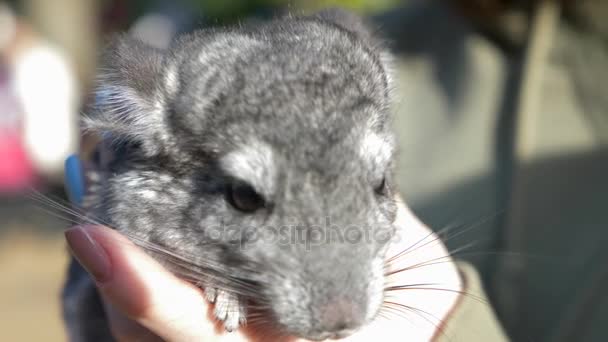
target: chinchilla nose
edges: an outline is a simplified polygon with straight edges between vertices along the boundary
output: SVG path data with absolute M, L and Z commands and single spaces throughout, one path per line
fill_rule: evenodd
M 342 338 L 350 335 L 360 327 L 363 323 L 365 315 L 364 309 L 352 301 L 345 298 L 341 298 L 336 300 L 325 303 L 321 310 L 321 320 L 322 324 L 321 329 L 329 338 Z

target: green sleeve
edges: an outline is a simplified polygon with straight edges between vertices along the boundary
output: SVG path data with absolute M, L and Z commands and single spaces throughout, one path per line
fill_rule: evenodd
M 472 265 L 464 262 L 457 262 L 456 264 L 460 272 L 463 279 L 464 289 L 465 294 L 461 297 L 451 313 L 439 330 L 433 340 L 435 342 L 474 342 L 478 341 L 489 342 L 494 342 L 509 341 L 500 324 L 491 306 L 483 289 L 478 273 Z

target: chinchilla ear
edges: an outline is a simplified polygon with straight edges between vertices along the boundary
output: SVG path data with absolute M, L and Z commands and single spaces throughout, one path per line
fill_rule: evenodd
M 127 36 L 120 36 L 113 40 L 107 48 L 102 56 L 101 66 L 94 95 L 94 101 L 83 122 L 85 130 L 94 131 L 100 133 L 109 133 L 113 138 L 139 142 L 150 153 L 154 153 L 163 147 L 163 142 L 168 139 L 168 128 L 165 123 L 165 105 L 167 97 L 166 84 L 163 80 L 166 76 L 163 71 L 165 52 L 147 45 L 137 39 Z
M 365 41 L 372 43 L 376 40 L 374 37 L 368 26 L 361 17 L 351 12 L 337 8 L 332 8 L 316 13 L 313 17 L 324 21 L 332 23 L 354 34 L 359 38 Z

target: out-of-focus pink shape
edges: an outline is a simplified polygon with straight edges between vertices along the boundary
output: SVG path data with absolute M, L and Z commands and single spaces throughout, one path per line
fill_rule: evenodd
M 23 191 L 34 185 L 35 180 L 35 172 L 23 146 L 19 135 L 14 132 L 8 132 L 0 130 L 0 193 L 14 193 Z

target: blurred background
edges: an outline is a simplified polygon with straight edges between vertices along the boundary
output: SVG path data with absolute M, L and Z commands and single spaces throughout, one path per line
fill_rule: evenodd
M 396 179 L 407 202 L 425 222 L 440 232 L 457 257 L 473 262 L 481 273 L 492 305 L 513 341 L 608 341 L 608 210 L 608 87 L 604 84 L 608 78 L 608 0 L 539 1 L 511 0 L 251 0 L 130 1 L 112 0 L 40 0 L 0 1 L 0 341 L 65 341 L 58 300 L 67 258 L 62 232 L 70 223 L 59 210 L 40 200 L 41 193 L 65 204 L 62 176 L 64 158 L 84 145 L 78 129 L 78 119 L 89 99 L 99 53 L 111 32 L 128 32 L 155 46 L 165 47 L 176 34 L 198 27 L 228 24 L 252 18 L 264 19 L 285 13 L 310 13 L 323 8 L 341 6 L 367 17 L 375 31 L 385 38 L 395 57 L 396 86 L 395 127 L 401 144 Z

